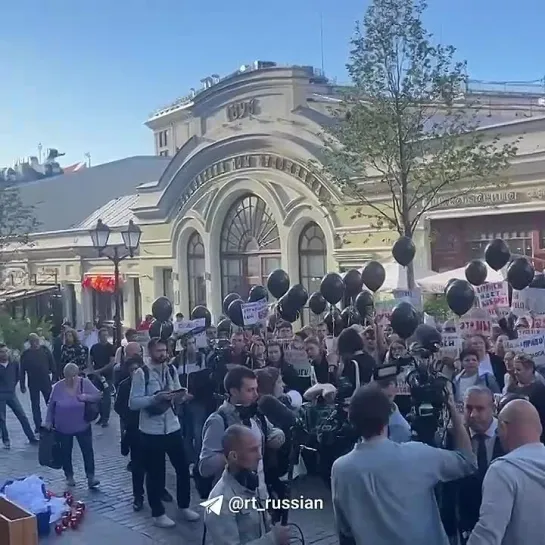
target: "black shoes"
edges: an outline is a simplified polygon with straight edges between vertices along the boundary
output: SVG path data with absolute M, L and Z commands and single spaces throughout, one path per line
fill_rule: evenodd
M 143 508 L 144 501 L 142 497 L 135 497 L 133 501 L 133 510 L 136 512 L 140 512 Z

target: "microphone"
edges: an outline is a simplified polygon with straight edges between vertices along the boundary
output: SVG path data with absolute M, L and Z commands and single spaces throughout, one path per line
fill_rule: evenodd
M 295 414 L 280 401 L 272 395 L 263 395 L 258 400 L 258 407 L 261 413 L 270 421 L 273 426 L 283 429 L 291 428 L 296 425 L 297 421 Z

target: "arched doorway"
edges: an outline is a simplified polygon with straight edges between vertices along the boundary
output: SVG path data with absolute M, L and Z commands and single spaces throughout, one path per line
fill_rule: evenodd
M 267 276 L 275 269 L 281 266 L 280 241 L 278 228 L 270 210 L 262 199 L 254 195 L 246 195 L 235 203 L 228 212 L 223 224 L 220 249 L 222 285 L 222 297 L 231 292 L 238 293 L 242 298 L 246 298 L 251 287 L 255 285 L 266 284 Z

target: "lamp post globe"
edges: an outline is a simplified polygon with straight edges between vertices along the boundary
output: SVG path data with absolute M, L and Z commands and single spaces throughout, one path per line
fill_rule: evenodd
M 104 250 L 108 243 L 111 230 L 101 219 L 99 219 L 95 228 L 89 231 L 92 242 L 94 248 L 100 251 Z
M 121 233 L 123 241 L 125 246 L 129 252 L 132 258 L 134 253 L 138 248 L 140 243 L 141 233 L 141 229 L 131 220 L 130 220 L 127 227 L 124 227 Z

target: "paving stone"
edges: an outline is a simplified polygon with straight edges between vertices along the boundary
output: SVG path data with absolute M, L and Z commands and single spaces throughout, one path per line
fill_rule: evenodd
M 116 415 L 112 414 L 111 425 L 107 428 L 93 426 L 96 475 L 101 482 L 100 488 L 95 491 L 87 490 L 81 455 L 76 442 L 73 453 L 76 483 L 73 493 L 75 498 L 87 502 L 87 516 L 78 530 L 68 531 L 60 537 L 53 533 L 49 538 L 40 541 L 40 545 L 55 543 L 59 545 L 86 545 L 90 543 L 146 545 L 202 545 L 203 522 L 190 523 L 180 520 L 175 503 L 165 505 L 167 514 L 179 523 L 174 529 L 167 530 L 154 527 L 151 523 L 149 508 L 146 503 L 143 511 L 136 513 L 132 510 L 132 491 L 130 474 L 126 469 L 128 459 L 121 457 L 119 442 L 119 427 Z M 17 420 L 8 408 L 8 425 L 12 447 L 10 451 L 0 450 L 0 486 L 7 480 L 36 474 L 42 477 L 50 490 L 61 495 L 66 489 L 62 472 L 39 466 L 37 460 L 37 447 L 28 443 Z M 291 511 L 289 521 L 301 526 L 307 544 L 318 545 L 332 545 L 339 542 L 334 531 L 330 493 L 319 479 L 308 478 L 293 485 L 292 497 L 323 499 L 325 509 L 317 511 Z M 175 492 L 175 476 L 171 467 L 167 463 L 167 489 Z M 193 488 L 192 493 L 192 507 L 202 513 L 198 496 Z M 28 395 L 19 395 L 27 414 L 31 416 Z

